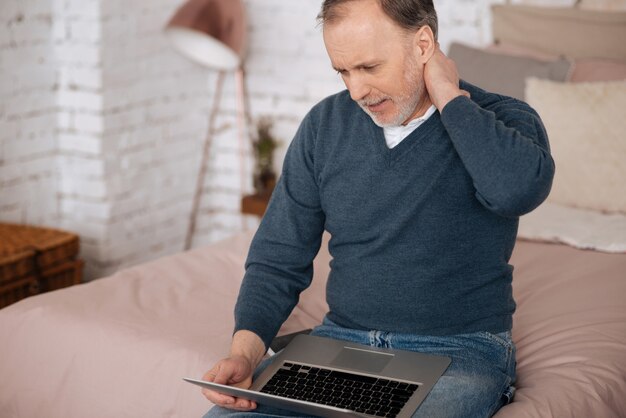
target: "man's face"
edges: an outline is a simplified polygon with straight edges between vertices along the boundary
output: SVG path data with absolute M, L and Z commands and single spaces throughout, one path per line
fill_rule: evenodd
M 423 74 L 413 49 L 413 36 L 404 31 L 381 10 L 377 0 L 364 0 L 362 1 L 351 1 L 341 5 L 343 15 L 336 21 L 326 24 L 324 28 L 324 42 L 333 67 L 339 72 L 351 96 L 379 127 L 403 125 L 424 111 L 424 103 L 428 100 L 425 94 Z

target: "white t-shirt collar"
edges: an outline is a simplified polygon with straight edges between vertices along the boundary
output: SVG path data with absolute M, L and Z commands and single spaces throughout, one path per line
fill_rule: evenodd
M 436 112 L 436 108 L 433 104 L 431 107 L 427 110 L 423 116 L 414 119 L 410 121 L 405 125 L 386 127 L 383 128 L 386 142 L 388 148 L 391 149 L 396 146 L 412 132 Z

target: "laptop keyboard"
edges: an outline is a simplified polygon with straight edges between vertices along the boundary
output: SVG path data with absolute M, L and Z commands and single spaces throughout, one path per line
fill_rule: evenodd
M 261 392 L 293 399 L 301 400 L 335 407 L 375 416 L 388 417 L 395 417 L 412 395 L 418 388 L 418 384 L 411 384 L 387 379 L 383 379 L 305 365 L 286 362 L 262 388 Z

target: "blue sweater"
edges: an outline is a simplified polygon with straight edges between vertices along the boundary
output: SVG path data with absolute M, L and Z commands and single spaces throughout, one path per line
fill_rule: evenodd
M 300 292 L 309 286 L 313 274 L 312 262 L 320 247 L 323 230 L 330 232 L 331 271 L 327 286 L 328 318 L 344 327 L 430 335 L 444 335 L 481 331 L 500 332 L 510 329 L 515 308 L 511 287 L 513 267 L 508 264 L 515 242 L 519 216 L 537 207 L 549 195 L 554 169 L 545 130 L 536 112 L 521 101 L 485 92 L 463 81 L 461 87 L 471 93 L 471 99 L 458 96 L 392 149 L 387 149 L 383 132 L 351 99 L 346 90 L 330 97 L 315 106 L 305 118 L 287 152 L 281 176 L 264 217 L 250 247 L 245 274 L 235 311 L 235 330 L 251 330 L 268 345 L 298 301 Z

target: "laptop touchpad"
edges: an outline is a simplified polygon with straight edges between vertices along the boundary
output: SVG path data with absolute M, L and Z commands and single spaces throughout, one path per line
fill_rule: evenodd
M 394 357 L 393 354 L 382 353 L 355 348 L 348 347 L 344 347 L 337 356 L 331 363 L 331 365 L 337 367 L 354 369 L 374 373 L 381 372 L 391 359 Z

